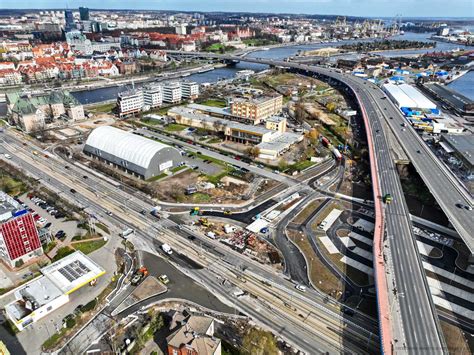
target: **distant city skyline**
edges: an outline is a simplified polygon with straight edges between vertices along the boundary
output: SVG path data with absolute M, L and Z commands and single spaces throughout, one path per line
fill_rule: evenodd
M 20 9 L 26 9 L 30 8 L 41 9 L 56 8 L 61 7 L 74 9 L 83 6 L 95 9 L 175 10 L 180 11 L 221 11 L 267 13 L 329 14 L 355 16 L 375 16 L 388 17 L 400 14 L 405 17 L 474 17 L 474 2 L 470 0 L 453 0 L 448 3 L 444 0 L 290 0 L 242 0 L 236 1 L 232 0 L 162 0 L 158 1 L 142 0 L 136 0 L 132 2 L 125 0 L 92 0 L 70 1 L 62 3 L 55 0 L 41 0 L 33 2 L 29 0 L 19 0 L 14 2 L 3 3 L 1 8 Z

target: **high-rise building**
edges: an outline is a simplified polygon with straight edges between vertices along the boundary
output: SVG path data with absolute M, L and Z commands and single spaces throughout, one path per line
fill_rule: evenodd
M 72 10 L 65 10 L 64 14 L 65 20 L 65 32 L 68 32 L 74 29 L 75 27 L 74 17 L 73 14 Z
M 42 255 L 43 251 L 34 219 L 31 213 L 15 200 L 4 192 L 0 191 L 0 257 L 4 263 L 13 268 L 20 266 L 34 257 Z
M 79 7 L 80 19 L 82 21 L 89 21 L 90 19 L 89 8 L 83 7 Z

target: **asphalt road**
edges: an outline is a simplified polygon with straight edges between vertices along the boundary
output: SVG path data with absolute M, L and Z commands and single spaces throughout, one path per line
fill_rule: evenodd
M 94 176 L 86 180 L 81 177 L 85 173 L 75 166 L 65 169 L 64 162 L 56 158 L 47 159 L 41 156 L 34 156 L 29 148 L 22 146 L 22 141 L 8 135 L 7 142 L 4 146 L 13 157 L 11 162 L 40 179 L 49 188 L 73 202 L 83 206 L 87 211 L 108 222 L 124 228 L 139 228 L 134 225 L 139 222 L 147 227 L 136 230 L 136 236 L 143 246 L 149 244 L 153 248 L 157 238 L 156 221 L 152 216 L 141 216 L 140 211 L 144 208 L 152 208 L 145 201 Z M 338 312 L 334 312 L 335 304 L 324 304 L 322 296 L 311 291 L 303 295 L 294 295 L 294 286 L 279 274 L 217 243 L 213 244 L 216 250 L 226 256 L 213 259 L 212 266 L 221 268 L 217 271 L 220 275 L 237 267 L 242 268 L 261 277 L 277 286 L 282 298 L 295 300 L 314 309 L 310 316 L 324 317 L 324 322 L 333 324 L 331 328 L 338 328 Z M 253 318 L 269 325 L 285 324 L 285 336 L 302 349 L 311 353 L 326 351 L 335 352 L 334 340 L 326 339 L 327 335 L 316 328 L 307 325 L 303 326 L 300 318 L 292 316 L 285 316 L 283 321 L 281 314 L 285 314 L 285 308 L 279 305 L 272 305 L 272 319 L 269 313 L 258 311 L 249 305 L 249 300 L 242 299 L 238 302 L 240 309 L 247 310 Z M 353 337 L 365 339 L 363 343 L 370 344 L 370 348 L 374 348 L 374 341 L 378 341 L 376 326 L 372 320 L 358 313 L 351 321 L 345 320 L 344 337 L 349 343 Z M 187 270 L 218 293 L 220 288 L 218 280 L 210 275 L 207 269 L 201 270 Z M 190 246 L 189 240 L 184 240 L 174 235 L 173 243 L 170 238 L 169 243 Z M 162 218 L 160 222 L 166 230 L 176 225 L 171 221 Z M 193 244 L 198 248 L 202 237 L 198 236 Z M 113 215 L 109 216 L 104 213 L 108 210 L 113 210 Z M 207 258 L 212 257 L 212 253 L 206 253 Z M 70 192 L 72 186 L 77 192 Z M 309 345 L 306 339 L 313 339 Z M 364 327 L 357 325 L 361 321 Z M 274 323 L 278 320 L 284 323 Z

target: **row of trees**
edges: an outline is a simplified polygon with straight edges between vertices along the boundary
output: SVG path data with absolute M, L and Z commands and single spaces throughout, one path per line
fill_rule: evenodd
M 363 42 L 358 42 L 344 45 L 340 46 L 341 49 L 362 52 L 381 50 L 395 50 L 400 49 L 423 48 L 429 48 L 436 47 L 436 42 L 411 41 L 407 40 L 381 40 L 383 41 Z

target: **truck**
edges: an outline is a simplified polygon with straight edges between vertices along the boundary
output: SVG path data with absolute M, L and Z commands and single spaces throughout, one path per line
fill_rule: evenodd
M 172 254 L 172 250 L 170 246 L 169 245 L 165 243 L 165 244 L 162 245 L 161 248 L 166 254 L 170 255 Z
M 134 230 L 130 228 L 127 228 L 127 229 L 123 231 L 119 234 L 120 236 L 120 237 L 124 238 L 133 233 L 134 233 Z
M 391 194 L 388 194 L 388 193 L 384 195 L 383 198 L 383 202 L 387 204 L 390 204 L 393 200 L 393 196 L 392 198 Z
M 133 286 L 137 286 L 148 274 L 148 271 L 146 267 L 142 266 L 135 272 L 132 278 L 131 283 Z
M 160 210 L 161 212 L 161 206 L 157 206 L 153 207 L 150 213 L 152 215 L 158 218 L 160 217 L 159 212 Z

